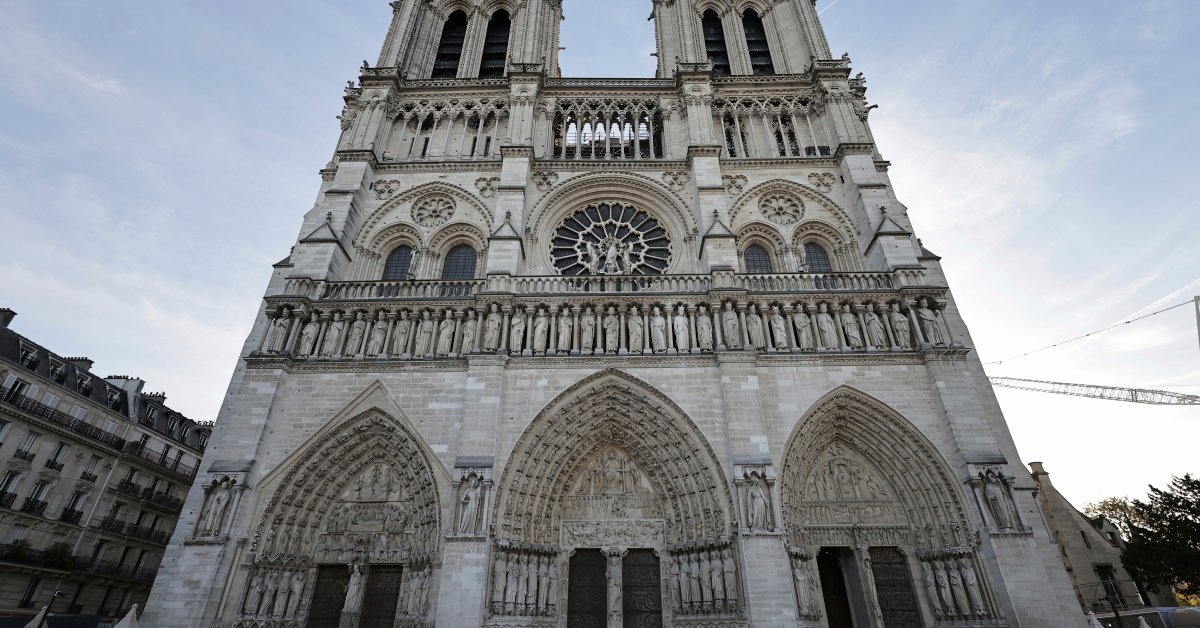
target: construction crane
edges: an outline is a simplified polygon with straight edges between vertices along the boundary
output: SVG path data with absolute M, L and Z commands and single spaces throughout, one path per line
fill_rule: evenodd
M 1040 392 L 1127 402 L 1160 405 L 1200 405 L 1200 396 L 1177 393 L 1168 391 L 1067 383 L 1004 377 L 989 377 L 990 382 L 995 386 Z

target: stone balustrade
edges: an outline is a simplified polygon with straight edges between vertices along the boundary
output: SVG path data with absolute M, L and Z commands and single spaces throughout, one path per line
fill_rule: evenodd
M 907 352 L 961 347 L 942 313 L 946 306 L 945 288 L 927 286 L 922 271 L 850 273 L 751 275 L 717 272 L 709 275 L 548 277 L 498 276 L 469 281 L 334 282 L 291 279 L 285 286 L 285 294 L 268 298 L 268 327 L 250 357 L 282 357 L 307 360 L 414 360 L 461 357 L 472 353 L 523 356 L 672 356 L 741 351 L 769 354 Z

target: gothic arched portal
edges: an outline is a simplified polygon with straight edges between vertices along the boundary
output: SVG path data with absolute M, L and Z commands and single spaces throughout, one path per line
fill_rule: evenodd
M 391 625 L 398 617 L 421 617 L 428 612 L 441 526 L 440 498 L 432 465 L 419 437 L 404 423 L 376 407 L 356 415 L 313 438 L 310 444 L 293 454 L 262 485 L 271 494 L 249 545 L 254 564 L 236 614 L 245 626 L 259 625 L 254 618 L 271 617 L 304 620 L 309 627 L 337 626 L 343 615 L 361 616 L 358 626 Z
M 496 533 L 499 538 L 532 543 L 558 544 L 562 505 L 586 470 L 609 447 L 616 444 L 628 455 L 630 462 L 645 472 L 648 483 L 662 500 L 669 544 L 680 544 L 730 536 L 732 528 L 732 499 L 714 451 L 687 414 L 661 392 L 620 370 L 607 370 L 574 384 L 546 406 L 527 428 L 514 449 L 500 481 L 495 508 Z
M 685 412 L 655 388 L 621 371 L 612 369 L 590 376 L 567 389 L 545 407 L 520 438 L 501 477 L 493 512 L 495 542 L 489 575 L 489 615 L 500 625 L 514 617 L 557 617 L 559 627 L 623 617 L 634 625 L 669 625 L 681 616 L 738 621 L 742 609 L 734 535 L 734 512 L 731 494 L 713 449 Z
M 801 616 L 811 618 L 849 612 L 850 603 L 862 605 L 860 610 L 881 617 L 886 625 L 922 625 L 921 615 L 931 615 L 938 620 L 979 620 L 999 617 L 977 550 L 979 542 L 966 514 L 963 495 L 939 452 L 913 425 L 885 404 L 853 388 L 842 387 L 826 395 L 800 420 L 785 447 L 780 482 L 781 503 Z M 853 592 L 833 591 L 826 584 L 842 579 Z M 918 598 L 926 603 L 918 609 Z

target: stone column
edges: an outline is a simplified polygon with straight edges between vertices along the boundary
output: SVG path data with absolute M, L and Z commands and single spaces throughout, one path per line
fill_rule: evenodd
M 687 308 L 688 317 L 690 322 L 689 333 L 689 340 L 691 345 L 690 350 L 691 353 L 700 353 L 701 350 L 698 341 L 698 330 L 696 320 L 696 316 L 697 306 L 693 305 L 689 305 Z
M 727 350 L 723 337 L 723 332 L 720 319 L 720 302 L 711 307 L 714 335 L 714 351 Z
M 455 330 L 451 348 L 450 347 L 449 356 L 455 356 L 461 348 L 462 337 L 464 330 L 463 320 L 464 316 L 464 310 L 459 309 L 454 311 L 455 325 Z
M 581 342 L 580 315 L 583 308 L 576 306 L 569 309 L 573 318 L 574 324 L 572 332 L 573 341 L 573 345 L 570 349 L 570 355 L 579 355 L 581 351 Z
M 385 342 L 383 350 L 380 355 L 381 358 L 386 359 L 391 359 L 391 352 L 393 348 L 392 344 L 394 340 L 393 336 L 397 314 L 394 312 L 386 312 L 386 318 L 388 322 L 388 327 L 385 338 Z
M 549 306 L 550 321 L 548 329 L 546 355 L 557 355 L 558 323 L 557 325 L 558 310 L 557 306 Z
M 294 350 L 295 344 L 300 333 L 305 323 L 305 318 L 300 312 L 293 312 L 291 326 L 289 330 L 287 339 L 282 349 L 281 354 L 291 356 Z
M 512 306 L 504 305 L 502 308 L 503 317 L 500 343 L 496 353 L 504 352 L 509 353 L 509 338 L 511 331 L 510 326 Z
M 621 548 L 609 548 L 603 551 L 608 561 L 607 572 L 607 628 L 623 628 L 623 583 L 622 560 L 628 550 Z
M 874 352 L 878 350 L 872 345 L 866 323 L 865 318 L 863 313 L 867 306 L 857 304 L 853 306 L 858 322 L 859 328 L 863 341 L 865 350 L 869 352 Z
M 629 351 L 627 336 L 627 307 L 623 304 L 618 306 L 619 327 L 618 334 L 618 355 L 628 355 Z M 607 153 L 605 158 L 608 158 Z
M 927 350 L 933 348 L 926 339 L 919 320 L 916 315 L 914 307 L 915 303 L 910 299 L 904 301 L 904 306 L 908 309 L 908 313 L 913 333 L 916 339 L 916 345 L 919 350 Z
M 278 314 L 272 311 L 268 311 L 266 314 L 267 323 L 263 331 L 260 335 L 255 349 L 251 355 L 261 355 L 262 353 L 267 339 L 271 334 L 274 327 L 274 322 L 278 315 Z

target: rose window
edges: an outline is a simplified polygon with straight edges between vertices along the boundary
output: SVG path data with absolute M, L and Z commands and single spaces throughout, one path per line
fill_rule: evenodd
M 776 194 L 763 198 L 760 202 L 760 209 L 766 218 L 780 224 L 789 224 L 797 222 L 803 214 L 803 203 L 798 199 L 790 195 Z
M 439 195 L 425 198 L 413 206 L 413 219 L 423 227 L 435 227 L 448 221 L 453 215 L 455 211 L 454 201 L 448 197 Z
M 551 254 L 556 270 L 563 275 L 648 275 L 661 274 L 668 268 L 671 258 L 670 240 L 666 231 L 657 220 L 646 212 L 631 206 L 615 203 L 603 203 L 588 207 L 568 217 L 557 230 L 551 244 Z

